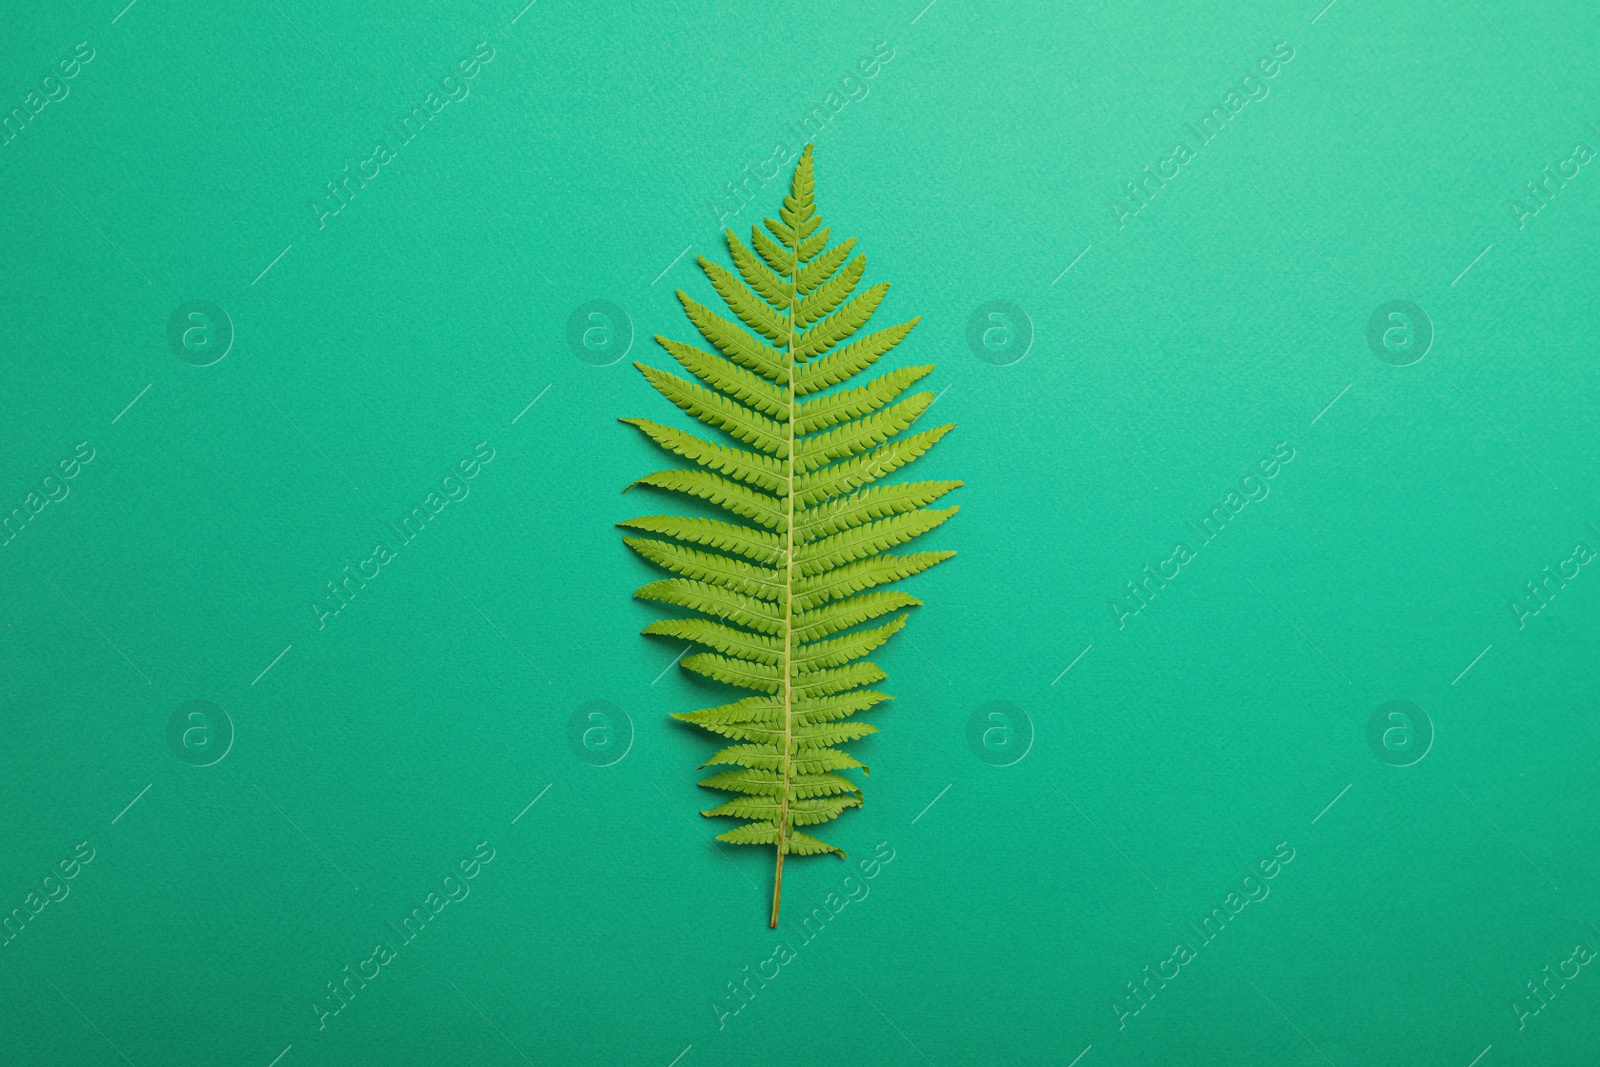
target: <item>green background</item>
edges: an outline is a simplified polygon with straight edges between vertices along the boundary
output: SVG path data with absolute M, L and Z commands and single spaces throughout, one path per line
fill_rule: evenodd
M 1600 932 L 1595 769 L 1600 580 L 1586 567 L 1520 628 L 1510 600 L 1600 534 L 1594 354 L 1600 177 L 1591 163 L 1521 226 L 1507 201 L 1600 133 L 1600 24 L 1590 3 L 1451 0 L 1199 4 L 903 2 L 735 9 L 707 2 L 362 4 L 114 2 L 8 5 L 0 105 L 11 110 L 81 41 L 95 56 L 1 152 L 1 512 L 16 508 L 81 441 L 96 455 L 0 554 L 0 914 L 18 907 L 83 840 L 96 856 L 0 953 L 0 1060 L 8 1064 L 819 1064 L 1580 1064 L 1600 1037 L 1600 977 L 1586 968 L 1520 1028 L 1512 999 Z M 618 490 L 664 463 L 615 417 L 671 413 L 628 362 L 668 363 L 650 336 L 692 337 L 673 290 L 714 299 L 693 257 L 727 258 L 713 204 L 853 72 L 855 93 L 816 137 L 819 206 L 837 236 L 860 237 L 870 279 L 894 282 L 882 320 L 923 319 L 890 363 L 937 361 L 935 418 L 960 424 L 916 475 L 964 478 L 960 515 L 920 544 L 961 554 L 907 586 L 927 603 L 877 659 L 896 698 L 853 751 L 873 767 L 864 806 L 830 828 L 854 863 L 884 841 L 895 857 L 813 942 L 767 927 L 771 853 L 713 847 L 695 772 L 713 741 L 666 718 L 707 702 L 629 593 L 651 575 L 611 525 L 656 505 Z M 494 461 L 324 629 L 308 605 L 482 441 Z M 1296 455 L 1209 546 L 1120 630 L 1109 603 L 1283 441 Z M 322 229 L 309 205 L 481 41 L 495 58 Z M 310 1006 L 486 840 L 495 860 L 324 1029 Z M 1136 1016 L 1111 1006 L 1284 841 L 1295 859 Z M 629 359 L 599 368 L 568 346 L 567 318 L 591 298 L 624 308 L 635 335 Z M 220 363 L 193 367 L 167 344 L 168 318 L 190 299 L 224 308 L 237 337 Z M 195 768 L 167 740 L 173 710 L 193 699 L 220 704 L 237 734 L 224 760 Z M 1424 360 L 1394 367 L 1367 344 L 1368 316 L 1392 299 L 1423 307 L 1435 334 Z M 1033 324 L 1025 359 L 1000 367 L 968 348 L 967 319 L 991 299 L 1017 304 Z M 1420 706 L 1436 736 L 1422 761 L 1395 767 L 1368 744 L 1368 721 L 1391 699 Z M 595 767 L 567 739 L 574 709 L 609 700 L 632 722 L 626 758 Z M 1209 146 L 1187 130 L 1282 41 L 1295 55 Z M 787 865 L 786 916 L 825 906 L 848 867 L 828 856 Z M 1183 140 L 1196 156 L 1121 227 L 1106 202 Z M 1007 700 L 1025 758 L 997 767 L 967 742 L 973 714 Z M 797 955 L 737 1016 L 710 1008 L 783 940 Z M 752 180 L 739 231 L 777 206 L 782 182 Z M 857 67 L 881 42 L 892 57 L 867 80 Z

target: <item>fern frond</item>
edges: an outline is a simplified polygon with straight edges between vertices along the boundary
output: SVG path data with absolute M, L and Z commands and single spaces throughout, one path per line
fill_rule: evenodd
M 796 281 L 796 288 L 801 295 L 809 295 L 821 285 L 845 262 L 856 243 L 856 239 L 850 238 L 829 249 L 805 265 L 798 273 Z
M 645 628 L 641 633 L 674 637 L 694 642 L 737 657 L 764 663 L 777 664 L 783 656 L 783 647 L 772 637 L 759 635 L 711 621 L 698 619 L 673 619 L 654 622 Z
M 785 675 L 779 666 L 711 653 L 703 653 L 685 657 L 680 661 L 683 667 L 723 683 L 760 692 L 775 693 L 782 689 Z
M 852 292 L 864 273 L 866 261 L 865 256 L 859 256 L 843 270 L 801 301 L 794 314 L 794 325 L 804 328 L 811 325 L 831 314 Z
M 800 646 L 794 654 L 794 669 L 802 676 L 827 668 L 841 666 L 868 654 L 880 647 L 906 624 L 908 616 L 901 616 L 886 625 Z
M 965 483 L 958 481 L 930 481 L 873 487 L 802 510 L 795 515 L 796 540 L 807 542 L 881 518 L 910 511 L 930 503 Z
M 784 544 L 776 535 L 745 526 L 708 519 L 659 515 L 643 517 L 619 523 L 620 527 L 654 533 L 740 555 L 759 563 L 782 566 L 784 560 Z
M 733 273 L 701 256 L 698 262 L 718 293 L 744 324 L 772 341 L 780 343 L 786 340 L 790 329 L 790 316 L 785 312 L 777 312 L 755 292 L 740 281 Z
M 792 276 L 795 270 L 795 261 L 793 253 L 764 233 L 757 227 L 752 227 L 752 245 L 773 271 L 784 276 Z
M 730 228 L 724 232 L 732 258 L 744 281 L 768 303 L 777 308 L 787 308 L 794 292 L 794 283 L 778 275 L 738 240 Z
M 653 386 L 676 405 L 692 416 L 768 453 L 781 458 L 787 455 L 789 446 L 785 427 L 727 396 L 640 363 L 636 364 Z
M 634 595 L 638 599 L 652 600 L 695 611 L 717 618 L 721 618 L 763 633 L 781 634 L 786 622 L 782 606 L 703 582 L 680 579 L 667 579 L 650 583 L 637 590 Z
M 871 690 L 857 690 L 851 692 L 793 701 L 794 716 L 796 723 L 809 724 L 836 721 L 869 709 L 879 703 L 892 700 L 892 696 Z
M 780 381 L 786 377 L 785 354 L 767 344 L 693 300 L 680 290 L 678 295 L 687 315 L 705 339 L 730 359 L 773 381 Z
M 935 394 L 926 392 L 913 395 L 883 410 L 805 439 L 797 448 L 797 467 L 807 473 L 840 459 L 866 451 L 890 440 L 913 423 L 935 399 Z
M 721 733 L 722 728 L 731 728 L 739 724 L 781 723 L 784 710 L 782 702 L 769 697 L 748 697 L 730 704 L 722 705 L 693 712 L 670 713 L 673 718 Z
M 716 390 L 770 418 L 787 417 L 788 398 L 769 381 L 721 356 L 657 335 L 656 340 L 687 370 Z
M 890 403 L 912 384 L 935 369 L 932 365 L 902 368 L 881 376 L 864 386 L 824 396 L 801 404 L 796 412 L 796 433 L 804 435 L 823 430 L 842 422 L 867 415 Z
M 865 594 L 829 603 L 818 609 L 802 612 L 793 617 L 793 633 L 797 643 L 806 644 L 902 608 L 922 605 L 922 600 L 900 591 L 888 591 Z
M 955 555 L 952 551 L 879 556 L 857 562 L 813 578 L 797 580 L 794 584 L 793 604 L 797 610 L 805 611 L 831 600 L 843 598 L 869 588 L 915 575 Z
M 958 510 L 927 507 L 961 482 L 878 483 L 925 453 L 952 427 L 909 432 L 935 395 L 906 391 L 934 369 L 927 365 L 900 367 L 856 386 L 844 385 L 904 341 L 918 319 L 857 337 L 888 292 L 882 281 L 860 291 L 868 263 L 849 238 L 829 248 L 829 229 L 816 209 L 812 148 L 798 159 L 789 189 L 775 216 L 752 228 L 749 245 L 726 233 L 733 270 L 702 256 L 701 266 L 727 315 L 678 292 L 685 314 L 711 348 L 656 338 L 694 381 L 636 363 L 652 386 L 685 413 L 740 443 L 726 444 L 646 419 L 623 419 L 693 466 L 658 472 L 635 483 L 690 496 L 731 513 L 732 520 L 655 515 L 624 521 L 625 543 L 648 563 L 677 576 L 646 583 L 634 595 L 688 612 L 688 616 L 652 621 L 643 631 L 703 648 L 679 660 L 683 669 L 757 694 L 673 717 L 727 740 L 704 766 L 732 766 L 699 784 L 733 796 L 702 814 L 743 821 L 717 838 L 731 844 L 772 846 L 777 857 L 771 924 L 777 926 L 785 856 L 843 852 L 799 828 L 827 822 L 863 801 L 848 773 L 868 770 L 842 747 L 878 730 L 853 717 L 893 698 L 872 688 L 886 674 L 866 658 L 908 623 L 902 610 L 922 602 L 908 593 L 874 588 L 913 576 L 954 554 L 949 552 L 888 553 L 948 520 Z
M 654 473 L 633 483 L 679 492 L 705 500 L 744 518 L 750 519 L 770 529 L 781 530 L 785 522 L 785 517 L 778 503 L 773 497 L 714 474 L 698 470 L 681 470 L 675 469 Z
M 799 546 L 793 554 L 799 573 L 806 577 L 822 574 L 854 561 L 883 553 L 939 526 L 958 511 L 959 506 L 943 510 L 921 509 L 859 527 Z
M 619 421 L 636 427 L 661 446 L 708 469 L 726 474 L 770 493 L 779 491 L 785 484 L 782 465 L 772 457 L 715 444 L 682 431 L 643 419 L 624 418 Z
M 795 481 L 795 499 L 804 505 L 809 506 L 877 481 L 919 458 L 953 428 L 952 423 L 910 436 L 903 440 L 891 441 L 873 450 L 832 466 L 798 477 Z
M 919 322 L 919 318 L 874 333 L 797 369 L 795 387 L 797 395 L 805 396 L 839 384 L 863 370 L 897 345 Z
M 833 315 L 796 338 L 794 345 L 795 358 L 804 361 L 827 351 L 840 341 L 852 334 L 864 324 L 876 310 L 889 288 L 888 283 L 879 283 L 848 302 Z
M 624 536 L 624 543 L 640 555 L 664 568 L 691 580 L 704 582 L 764 600 L 781 601 L 785 590 L 778 571 L 714 553 L 709 553 L 669 542 Z

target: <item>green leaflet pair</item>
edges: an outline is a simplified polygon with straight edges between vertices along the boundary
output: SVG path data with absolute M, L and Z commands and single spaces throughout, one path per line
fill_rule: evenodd
M 700 266 L 741 326 L 678 292 L 688 316 L 715 353 L 658 336 L 657 340 L 698 382 L 635 363 L 654 387 L 680 408 L 736 443 L 718 443 L 645 419 L 622 419 L 694 466 L 661 471 L 634 482 L 704 500 L 741 521 L 654 515 L 619 524 L 648 536 L 624 536 L 631 549 L 677 576 L 646 584 L 634 596 L 686 609 L 686 616 L 653 622 L 643 633 L 675 637 L 706 649 L 682 660 L 682 667 L 759 695 L 675 717 L 734 741 L 705 764 L 732 767 L 699 783 L 735 796 L 702 814 L 746 820 L 717 838 L 728 843 L 775 846 L 776 869 L 771 924 L 777 926 L 785 856 L 844 852 L 803 830 L 862 804 L 861 789 L 840 771 L 866 768 L 838 747 L 877 729 L 852 717 L 891 697 L 866 687 L 885 679 L 884 672 L 864 658 L 903 627 L 916 597 L 879 588 L 927 569 L 955 554 L 948 551 L 896 554 L 888 551 L 938 526 L 959 509 L 927 507 L 963 482 L 953 481 L 878 483 L 927 452 L 953 425 L 903 435 L 936 398 L 931 392 L 905 393 L 934 367 L 907 366 L 850 388 L 840 388 L 896 346 L 918 319 L 852 339 L 877 309 L 889 286 L 883 282 L 856 293 L 866 265 L 852 238 L 828 248 L 829 233 L 815 209 L 812 149 L 806 146 L 777 219 L 752 228 L 752 250 L 727 231 L 735 273 L 702 257 Z

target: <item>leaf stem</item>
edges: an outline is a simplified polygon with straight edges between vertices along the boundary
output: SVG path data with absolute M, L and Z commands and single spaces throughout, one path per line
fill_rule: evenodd
M 776 869 L 770 928 L 778 927 L 781 898 L 783 869 L 789 826 L 789 796 L 792 765 L 793 701 L 792 697 L 794 634 L 793 619 L 795 485 L 795 320 L 803 220 L 797 213 L 792 227 L 790 293 L 787 317 L 786 390 L 788 447 L 785 462 L 786 494 L 786 517 L 784 539 L 785 592 L 784 599 L 783 713 L 784 717 L 783 753 L 780 764 L 781 785 L 776 842 Z M 798 165 L 793 186 L 797 186 L 800 172 L 805 168 L 809 151 L 808 145 L 807 152 Z

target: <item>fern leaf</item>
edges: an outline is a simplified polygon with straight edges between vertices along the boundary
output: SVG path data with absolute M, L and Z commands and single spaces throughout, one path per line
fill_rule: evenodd
M 871 690 L 857 690 L 846 693 L 794 701 L 793 708 L 796 722 L 807 725 L 840 720 L 861 711 L 867 710 L 879 703 L 894 699 L 888 695 Z
M 619 523 L 621 527 L 658 534 L 740 555 L 759 563 L 777 565 L 784 563 L 783 542 L 775 535 L 745 526 L 707 519 L 659 515 L 643 517 Z
M 842 752 L 828 748 L 802 749 L 786 754 L 773 744 L 745 744 L 723 748 L 701 767 L 731 765 L 777 771 L 787 766 L 799 773 L 817 774 L 832 771 L 865 768 L 862 764 Z
M 683 667 L 729 685 L 769 693 L 779 692 L 783 687 L 784 674 L 778 666 L 760 663 L 712 653 L 703 653 L 686 657 L 680 661 Z
M 860 794 L 860 789 L 850 779 L 831 773 L 822 774 L 794 774 L 789 777 L 789 792 L 792 796 L 805 799 L 851 793 Z
M 913 423 L 935 399 L 935 394 L 926 392 L 915 394 L 884 410 L 806 439 L 797 449 L 797 467 L 807 473 L 840 459 L 866 451 L 891 439 Z
M 734 766 L 779 771 L 784 767 L 784 758 L 775 747 L 769 744 L 747 744 L 727 747 L 719 751 L 701 765 L 702 769 L 712 766 Z
M 790 687 L 795 697 L 812 697 L 829 695 L 882 681 L 887 675 L 874 664 L 864 662 L 851 664 L 840 668 L 803 673 L 796 671 L 791 676 Z
M 769 697 L 748 697 L 734 703 L 687 713 L 671 713 L 673 718 L 706 728 L 714 732 L 744 724 L 781 723 L 784 712 L 784 704 Z
M 768 380 L 718 355 L 657 335 L 656 340 L 687 370 L 716 390 L 770 418 L 786 416 L 788 409 L 787 397 Z
M 790 809 L 793 814 L 793 822 L 797 825 L 814 825 L 834 819 L 846 808 L 862 806 L 862 798 L 858 795 L 845 795 L 837 797 L 813 800 L 791 802 Z
M 645 628 L 641 633 L 674 637 L 704 645 L 715 650 L 749 660 L 772 664 L 779 663 L 783 653 L 783 647 L 772 637 L 756 635 L 740 629 L 702 619 L 673 619 L 654 622 Z
M 793 788 L 792 780 L 786 782 L 778 772 L 746 769 L 741 769 L 721 773 L 699 782 L 701 786 L 729 792 L 758 796 L 782 797 Z
M 795 226 L 775 220 L 771 218 L 765 218 L 764 223 L 772 234 L 780 241 L 785 248 L 794 249 L 799 238 Z
M 845 722 L 823 722 L 814 724 L 791 726 L 789 740 L 800 748 L 820 748 L 838 744 L 877 732 L 877 728 L 867 723 Z M 775 719 L 771 721 L 738 723 L 693 721 L 714 733 L 730 739 L 777 746 L 784 741 L 783 725 Z
M 810 294 L 826 281 L 845 262 L 856 243 L 854 237 L 841 242 L 806 264 L 798 273 L 796 281 L 796 289 L 802 296 Z
M 762 823 L 752 823 L 718 835 L 716 839 L 734 844 L 778 844 L 778 831 L 776 823 Z
M 886 555 L 860 561 L 823 575 L 795 581 L 793 603 L 798 610 L 805 611 L 831 600 L 843 598 L 869 588 L 915 575 L 953 556 L 954 552 L 920 552 L 902 556 Z
M 785 354 L 767 344 L 693 300 L 680 290 L 678 295 L 687 315 L 704 337 L 709 342 L 730 359 L 772 381 L 778 381 L 786 376 Z
M 793 701 L 793 721 L 789 727 L 790 739 L 797 744 L 809 744 L 814 737 L 816 744 L 834 744 L 878 730 L 873 725 L 843 721 L 892 698 L 876 691 L 859 689 L 841 694 Z M 770 696 L 753 696 L 732 703 L 693 712 L 672 713 L 673 718 L 695 725 L 722 736 L 745 740 L 774 742 L 784 734 L 785 710 L 783 703 Z
M 779 813 L 779 806 L 776 800 L 755 796 L 741 796 L 700 813 L 704 816 L 725 816 L 737 818 L 770 821 Z
M 824 228 L 810 236 L 806 238 L 802 232 L 802 238 L 798 250 L 798 261 L 804 263 L 811 259 L 826 247 L 829 234 L 828 228 Z M 811 227 L 801 226 L 803 232 Z
M 813 324 L 831 314 L 852 292 L 864 273 L 866 259 L 861 255 L 851 262 L 846 268 L 800 302 L 794 313 L 794 324 L 802 328 Z
M 803 435 L 826 429 L 839 423 L 864 416 L 890 403 L 912 384 L 933 371 L 933 365 L 902 368 L 873 380 L 865 386 L 827 395 L 800 405 L 796 414 L 796 432 Z
M 775 530 L 783 527 L 785 519 L 777 501 L 772 497 L 740 484 L 704 471 L 675 469 L 646 476 L 635 483 L 679 492 L 706 500 L 735 514 Z
M 780 572 L 718 554 L 703 552 L 689 547 L 652 539 L 624 536 L 624 543 L 645 558 L 688 579 L 704 582 L 764 600 L 779 601 L 784 593 Z
M 889 288 L 888 283 L 879 283 L 851 300 L 830 317 L 798 337 L 794 346 L 796 359 L 803 361 L 825 352 L 860 328 L 876 310 Z
M 846 855 L 844 851 L 834 846 L 809 835 L 796 831 L 791 831 L 788 835 L 784 848 L 788 853 L 798 855 L 814 855 L 828 853 L 836 854 L 842 857 Z
M 886 625 L 867 630 L 854 632 L 844 636 L 800 646 L 794 656 L 794 668 L 799 678 L 823 669 L 841 666 L 868 654 L 881 646 L 904 626 L 908 617 L 901 616 Z
M 851 774 L 868 770 L 843 747 L 878 730 L 854 717 L 893 698 L 872 688 L 886 674 L 865 658 L 907 624 L 908 614 L 892 614 L 922 601 L 901 591 L 875 589 L 916 574 L 955 554 L 944 550 L 892 555 L 888 551 L 942 524 L 956 510 L 927 507 L 961 482 L 888 483 L 882 480 L 928 451 L 951 427 L 912 433 L 910 427 L 933 401 L 933 393 L 904 394 L 934 369 L 927 364 L 891 369 L 874 380 L 834 391 L 897 347 L 918 319 L 858 337 L 889 288 L 881 281 L 859 291 L 868 265 L 852 238 L 834 245 L 816 207 L 812 148 L 806 147 L 775 216 L 752 228 L 749 246 L 727 232 L 731 268 L 702 257 L 701 265 L 726 314 L 679 292 L 686 316 L 712 349 L 656 338 L 694 381 L 636 363 L 652 387 L 689 415 L 740 444 L 722 444 L 649 419 L 624 420 L 692 466 L 657 472 L 634 483 L 690 496 L 730 513 L 725 520 L 656 515 L 626 521 L 624 542 L 650 564 L 674 575 L 641 586 L 634 596 L 684 610 L 686 616 L 650 622 L 643 632 L 689 642 L 704 649 L 681 659 L 683 669 L 756 694 L 673 717 L 726 740 L 704 766 L 731 765 L 699 784 L 732 796 L 702 814 L 742 821 L 717 837 L 725 843 L 773 847 L 776 861 L 771 923 L 777 926 L 785 857 L 843 852 L 800 829 L 832 820 L 863 801 Z
M 800 546 L 793 554 L 799 573 L 807 577 L 821 574 L 857 560 L 880 554 L 939 526 L 958 511 L 958 506 L 942 510 L 921 509 L 859 527 Z
M 797 164 L 789 195 L 785 197 L 780 214 L 790 226 L 797 226 L 813 216 L 815 183 L 811 148 L 809 144 Z
M 883 355 L 894 348 L 918 323 L 919 317 L 907 322 L 869 335 L 798 369 L 796 373 L 796 394 L 802 396 L 809 395 L 841 383 L 872 364 Z
M 834 774 L 792 774 L 785 780 L 778 772 L 749 769 L 741 769 L 721 773 L 698 783 L 703 786 L 730 792 L 759 796 L 786 797 L 804 799 L 860 793 L 859 787 L 847 778 Z
M 776 311 L 729 271 L 701 256 L 698 261 L 718 293 L 744 324 L 772 341 L 780 343 L 786 339 L 790 328 L 789 315 Z
M 619 421 L 636 427 L 661 446 L 708 469 L 723 473 L 769 492 L 776 492 L 784 486 L 782 466 L 773 457 L 714 444 L 679 430 L 646 420 L 624 418 Z
M 730 621 L 747 628 L 770 634 L 781 634 L 786 626 L 782 606 L 703 582 L 680 579 L 668 579 L 647 584 L 635 592 L 635 598 L 666 603 Z
M 867 723 L 845 722 L 836 722 L 794 727 L 792 733 L 793 738 L 802 746 L 813 747 L 833 746 L 877 732 L 877 727 Z
M 899 483 L 862 490 L 848 497 L 835 499 L 798 512 L 795 517 L 796 538 L 802 542 L 808 542 L 878 519 L 910 511 L 930 503 L 965 483 L 958 481 L 931 481 L 915 483 Z
M 728 397 L 667 373 L 636 363 L 654 387 L 675 404 L 690 415 L 770 454 L 780 457 L 787 455 L 789 444 L 782 425 Z
M 792 276 L 795 270 L 795 261 L 793 253 L 764 233 L 758 227 L 752 227 L 752 243 L 758 253 L 774 272 L 784 276 Z
M 789 807 L 795 825 L 813 825 L 836 818 L 845 808 L 862 806 L 860 795 L 847 794 L 823 799 L 791 801 Z M 736 798 L 712 809 L 700 812 L 705 816 L 726 816 L 771 822 L 778 814 L 779 806 L 776 800 L 752 796 Z
M 899 440 L 891 441 L 871 451 L 818 471 L 802 475 L 795 480 L 796 499 L 803 504 L 809 506 L 872 483 L 919 458 L 953 428 L 952 423 Z
M 900 591 L 889 591 L 865 594 L 829 603 L 818 609 L 797 614 L 793 619 L 793 633 L 797 643 L 806 644 L 905 607 L 922 605 L 921 600 Z
M 777 844 L 783 853 L 799 855 L 811 855 L 831 853 L 844 857 L 846 853 L 841 849 L 799 831 L 790 830 L 784 838 L 780 841 L 775 823 L 762 822 L 749 824 L 716 836 L 718 840 L 734 844 Z M 799 819 L 791 819 L 791 823 L 799 823 Z
M 794 283 L 777 274 L 741 243 L 731 229 L 724 232 L 733 260 L 744 281 L 774 308 L 788 308 L 795 289 Z

